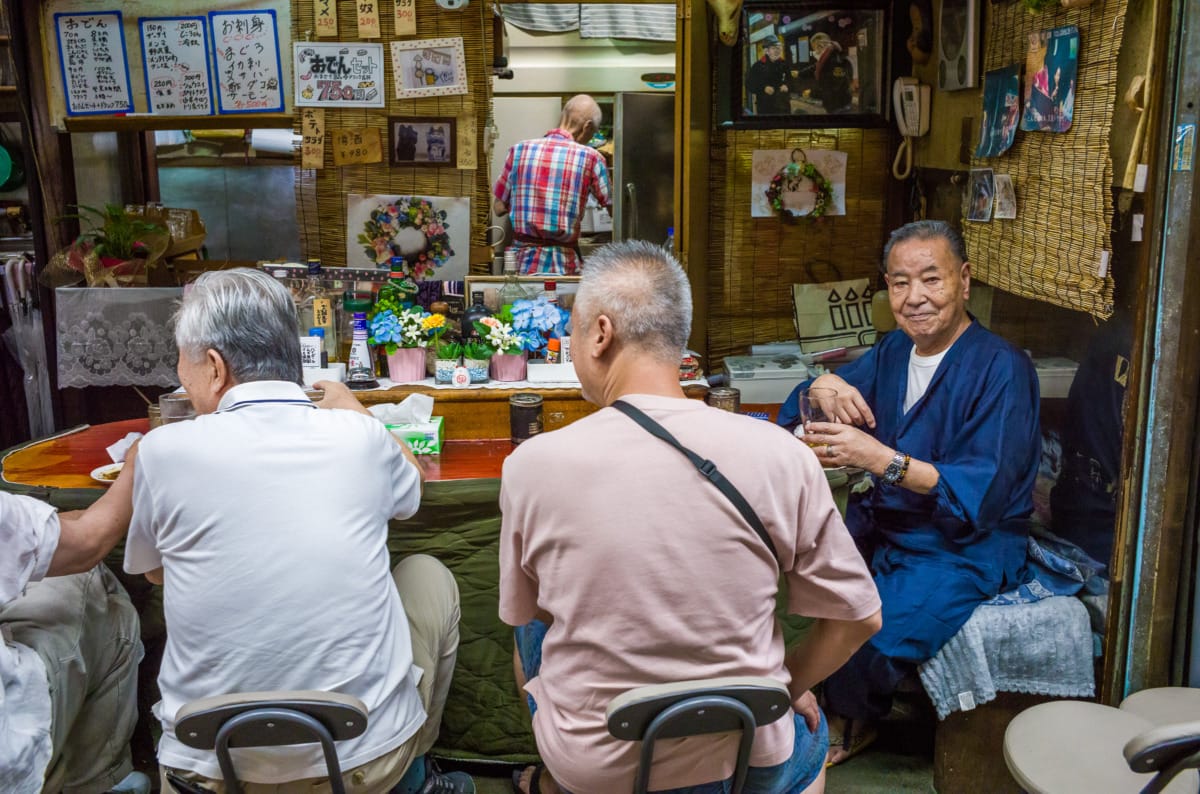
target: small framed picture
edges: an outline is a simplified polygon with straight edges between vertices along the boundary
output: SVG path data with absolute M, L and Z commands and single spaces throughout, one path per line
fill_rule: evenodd
M 998 219 L 1015 219 L 1017 215 L 1017 204 L 1014 186 L 1010 174 L 994 174 L 994 181 L 995 193 L 993 218 Z
M 993 215 L 993 206 L 995 194 L 994 172 L 989 168 L 971 168 L 967 194 L 968 202 L 966 216 L 968 221 L 977 222 L 991 222 Z
M 468 90 L 462 37 L 449 38 L 393 41 L 391 47 L 393 72 L 396 100 L 422 97 L 467 94 Z
M 389 138 L 390 166 L 454 166 L 456 162 L 456 117 L 388 117 Z

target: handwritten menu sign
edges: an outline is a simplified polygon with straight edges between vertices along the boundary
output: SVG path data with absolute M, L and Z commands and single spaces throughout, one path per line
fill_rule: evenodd
M 475 170 L 478 166 L 478 155 L 476 145 L 476 118 L 474 114 L 462 114 L 457 117 L 456 128 L 456 168 L 466 170 Z
M 314 0 L 315 32 L 317 37 L 336 37 L 338 28 L 337 15 L 337 5 L 336 0 Z
M 303 108 L 301 115 L 301 129 L 302 141 L 301 146 L 302 162 L 301 167 L 307 169 L 318 169 L 323 168 L 324 142 L 324 110 L 319 108 Z
M 385 106 L 383 44 L 372 43 L 297 42 L 293 44 L 294 59 L 295 91 L 294 102 L 297 107 L 370 107 L 381 108 Z
M 360 38 L 381 38 L 380 22 L 377 4 L 376 0 L 357 0 L 357 14 L 358 34 Z
M 394 4 L 395 36 L 416 36 L 416 0 L 393 0 Z
M 54 14 L 67 115 L 87 115 L 125 113 L 133 111 L 128 65 L 121 11 L 110 11 Z
M 284 102 L 276 16 L 273 10 L 254 11 L 208 12 L 212 31 L 218 88 L 217 96 L 219 112 L 226 113 L 280 112 L 284 110 Z
M 150 112 L 174 115 L 211 115 L 214 111 L 209 68 L 206 25 L 204 17 L 139 18 L 147 99 Z
M 379 130 L 375 128 L 344 128 L 331 130 L 333 145 L 333 162 L 335 166 L 374 163 L 382 162 L 382 151 Z

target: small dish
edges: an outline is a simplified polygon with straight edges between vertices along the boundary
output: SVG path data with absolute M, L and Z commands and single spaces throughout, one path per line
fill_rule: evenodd
M 117 478 L 124 465 L 123 461 L 98 467 L 90 472 L 90 476 L 95 481 L 107 485 L 111 485 Z

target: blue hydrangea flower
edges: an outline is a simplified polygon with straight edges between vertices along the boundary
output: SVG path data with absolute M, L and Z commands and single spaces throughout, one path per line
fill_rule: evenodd
M 378 313 L 368 321 L 372 337 L 369 341 L 373 344 L 399 344 L 402 340 L 403 328 L 394 312 L 387 310 Z

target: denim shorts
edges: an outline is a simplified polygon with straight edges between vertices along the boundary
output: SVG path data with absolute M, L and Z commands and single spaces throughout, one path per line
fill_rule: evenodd
M 786 762 L 770 767 L 750 767 L 743 790 L 744 794 L 798 794 L 812 784 L 823 770 L 829 747 L 828 726 L 823 712 L 817 730 L 810 731 L 801 715 L 793 714 L 795 737 L 792 756 Z M 548 626 L 540 621 L 535 620 L 514 630 L 515 641 L 524 674 L 527 680 L 539 675 L 542 656 L 542 645 Z M 728 794 L 732 789 L 732 778 L 722 781 L 660 791 L 656 794 Z M 538 707 L 531 695 L 526 694 L 531 715 Z

